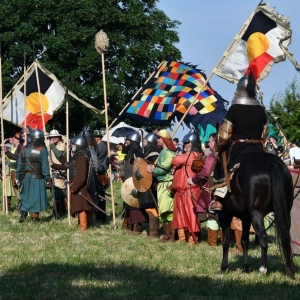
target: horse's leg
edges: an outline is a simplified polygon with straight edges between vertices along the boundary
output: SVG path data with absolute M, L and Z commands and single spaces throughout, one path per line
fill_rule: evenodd
M 261 248 L 261 258 L 259 272 L 262 276 L 263 275 L 267 273 L 267 260 L 268 240 L 267 233 L 266 233 L 264 225 L 264 216 L 260 213 L 257 211 L 253 211 L 252 214 L 252 224 L 256 232 L 258 239 L 259 244 Z
M 251 223 L 249 219 L 243 219 L 242 222 L 242 229 L 243 227 L 242 236 L 242 241 L 241 241 L 243 249 L 243 255 L 244 259 L 243 270 L 244 272 L 249 273 L 250 269 L 249 270 L 248 259 L 249 240 L 249 234 Z
M 218 273 L 218 274 L 222 274 L 223 273 L 227 270 L 228 266 L 228 255 L 230 243 L 230 225 L 232 218 L 225 210 L 224 208 L 219 214 L 219 220 L 223 233 L 223 241 L 222 245 L 223 249 L 223 255 L 222 260 L 221 267 Z

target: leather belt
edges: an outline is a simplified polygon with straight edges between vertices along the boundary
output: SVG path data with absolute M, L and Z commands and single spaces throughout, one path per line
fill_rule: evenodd
M 232 140 L 233 143 L 241 142 L 252 143 L 262 143 L 262 140 L 258 139 L 239 139 L 235 140 Z
M 27 173 L 31 173 L 33 171 L 31 170 L 27 170 L 27 169 L 22 172 Z

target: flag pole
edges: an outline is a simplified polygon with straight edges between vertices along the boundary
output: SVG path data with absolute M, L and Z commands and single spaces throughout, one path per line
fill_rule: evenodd
M 69 109 L 68 90 L 68 81 L 67 79 L 66 88 L 65 100 L 66 102 L 66 130 L 67 146 L 66 144 L 67 152 L 67 162 L 69 162 L 70 157 L 69 146 L 70 148 L 69 139 Z M 67 187 L 67 198 L 68 216 L 68 221 L 70 226 L 71 224 L 71 219 L 70 206 L 71 208 L 70 201 L 70 189 L 71 188 Z M 67 170 L 67 179 L 69 183 L 69 167 Z
M 110 156 L 110 145 L 109 141 L 108 122 L 108 110 L 107 97 L 106 88 L 105 73 L 104 54 L 107 50 L 109 45 L 109 40 L 105 32 L 101 30 L 96 34 L 95 39 L 95 47 L 98 53 L 101 54 L 102 66 L 103 87 L 104 91 L 105 116 L 106 124 L 107 147 L 108 156 L 109 154 Z M 114 193 L 113 189 L 112 172 L 111 164 L 109 164 L 110 181 L 111 193 L 112 210 L 113 218 L 113 224 L 115 224 L 115 210 Z
M 26 65 L 26 53 L 24 48 L 24 76 L 23 74 L 24 80 L 24 128 L 28 127 L 27 126 L 27 117 L 26 119 L 27 113 L 26 102 L 27 98 L 26 89 L 26 85 L 27 77 L 26 79 L 27 74 Z M 27 130 L 24 130 L 24 136 L 25 138 L 24 143 L 26 146 L 27 142 Z
M 214 73 L 215 69 L 219 66 L 223 59 L 223 58 L 227 56 L 225 55 L 230 49 L 235 42 L 237 38 L 240 34 L 245 28 L 248 25 L 247 20 L 242 26 L 238 33 L 230 44 L 227 48 L 226 50 L 215 66 L 210 74 L 207 78 L 200 90 L 194 98 L 194 99 L 189 106 L 179 122 L 175 128 L 171 135 L 171 137 L 173 137 L 177 131 L 179 127 L 182 123 L 184 119 L 192 107 L 196 102 L 199 95 L 203 90 L 206 86 L 210 79 Z M 248 20 L 250 20 L 252 18 L 255 13 L 256 8 L 247 19 Z M 261 0 L 257 6 L 261 4 L 262 2 Z
M 113 121 L 108 128 L 108 130 L 111 128 L 118 119 L 119 115 L 120 117 L 121 116 L 125 109 L 129 106 L 130 102 L 127 103 L 127 104 L 118 115 Z M 147 84 L 148 82 L 154 75 L 161 66 L 165 61 L 162 61 L 158 66 L 155 71 L 152 72 L 152 73 L 144 83 L 143 85 Z M 142 88 L 142 85 L 139 89 L 131 99 L 132 101 L 136 96 L 141 90 Z
M 44 113 L 42 99 L 40 89 L 40 84 L 39 80 L 38 71 L 37 63 L 35 61 L 35 66 L 36 76 L 38 92 L 39 98 L 40 108 L 40 112 L 41 112 L 43 128 L 44 134 L 46 134 L 45 123 L 44 117 Z
M 5 157 L 5 153 L 3 149 L 1 158 L 2 158 L 1 162 L 2 168 L 2 178 L 3 182 L 2 189 L 3 209 L 7 214 L 8 212 L 7 194 L 6 187 L 6 174 Z M 1 142 L 3 148 L 4 146 L 4 133 L 3 114 L 3 108 L 2 89 L 2 60 L 1 41 L 0 43 L 0 91 L 1 107 L 0 105 L 1 113 Z
M 15 87 L 16 86 L 23 80 L 24 76 L 24 73 L 21 77 L 10 91 L 6 94 L 5 98 L 7 98 L 13 91 Z M 34 66 L 35 62 L 34 62 L 28 67 L 27 71 L 27 75 L 28 73 L 32 68 Z

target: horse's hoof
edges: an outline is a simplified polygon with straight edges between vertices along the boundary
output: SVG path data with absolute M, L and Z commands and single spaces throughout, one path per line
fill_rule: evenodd
M 221 268 L 218 272 L 217 274 L 220 275 L 222 275 L 226 272 L 227 268 Z
M 267 268 L 266 268 L 262 266 L 259 268 L 259 275 L 262 276 L 260 275 L 265 275 L 267 272 Z

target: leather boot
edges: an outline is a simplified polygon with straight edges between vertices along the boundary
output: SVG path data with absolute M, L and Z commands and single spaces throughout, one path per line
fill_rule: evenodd
M 20 223 L 24 222 L 28 214 L 28 212 L 26 211 L 20 211 L 20 216 L 19 223 Z
M 131 235 L 132 235 L 133 230 L 134 228 L 134 224 L 127 224 L 127 227 L 126 234 Z
M 141 223 L 135 223 L 133 228 L 132 235 L 140 235 L 142 232 Z
M 159 237 L 158 236 L 158 217 L 154 216 L 151 212 L 148 213 L 149 221 L 149 233 L 148 237 L 155 238 Z
M 87 215 L 86 211 L 80 211 L 82 212 L 78 212 L 79 226 L 79 230 L 82 231 L 86 231 L 87 229 Z
M 38 212 L 33 212 L 30 217 L 31 217 L 31 220 L 34 221 L 40 221 L 39 214 Z
M 164 234 L 162 240 L 161 238 L 160 242 L 164 243 L 168 241 L 170 239 L 169 224 L 167 223 L 163 223 Z
M 93 226 L 93 219 L 94 213 L 90 211 L 88 211 L 87 213 L 86 211 L 87 217 L 87 226 L 88 228 L 92 226 Z
M 169 229 L 169 241 L 171 242 L 175 242 L 175 231 L 172 226 L 172 221 L 168 223 Z
M 243 253 L 243 249 L 241 243 L 242 235 L 242 231 L 238 230 L 234 230 L 235 237 L 236 241 L 236 247 L 239 253 Z
M 189 245 L 195 245 L 196 244 L 191 233 L 190 232 L 186 232 L 187 240 Z M 197 235 L 196 238 L 197 240 Z
M 208 238 L 208 245 L 211 246 L 217 246 L 218 230 L 213 230 L 209 228 L 207 228 Z
M 180 243 L 186 242 L 185 230 L 183 228 L 179 228 L 178 230 L 177 228 L 178 237 L 178 241 L 175 242 Z

